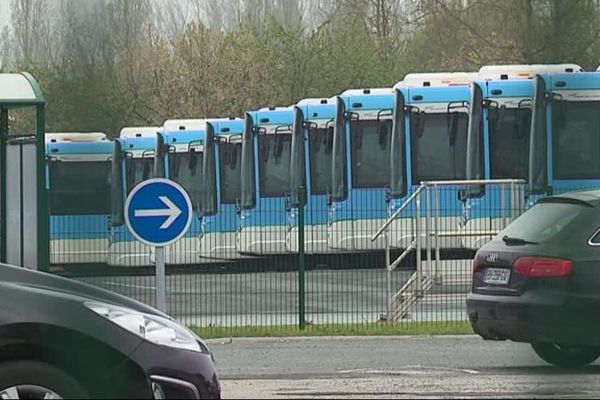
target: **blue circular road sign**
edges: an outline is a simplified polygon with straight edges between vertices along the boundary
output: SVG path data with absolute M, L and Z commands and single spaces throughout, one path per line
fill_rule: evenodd
M 142 182 L 133 188 L 127 198 L 125 205 L 125 221 L 127 226 L 136 239 L 151 246 L 166 246 L 176 241 L 186 233 L 192 221 L 192 207 L 190 198 L 184 189 L 175 182 L 160 178 L 154 178 Z

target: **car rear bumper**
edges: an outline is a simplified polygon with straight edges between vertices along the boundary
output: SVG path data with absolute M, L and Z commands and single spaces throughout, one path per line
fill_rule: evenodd
M 508 339 L 513 341 L 530 343 L 539 342 L 552 342 L 564 344 L 593 345 L 600 345 L 600 338 L 597 334 L 600 324 L 600 320 L 597 316 L 597 311 L 600 306 L 600 302 L 596 300 L 535 293 L 528 293 L 521 296 L 501 296 L 470 293 L 467 298 L 467 314 L 474 330 L 477 334 L 488 340 L 503 340 Z

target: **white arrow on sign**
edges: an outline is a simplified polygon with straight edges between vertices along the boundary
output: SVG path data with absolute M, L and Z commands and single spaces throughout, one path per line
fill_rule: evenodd
M 137 210 L 136 209 L 134 213 L 135 217 L 168 217 L 163 223 L 160 227 L 160 229 L 168 229 L 179 216 L 182 212 L 168 197 L 164 196 L 159 196 L 159 199 L 168 207 L 165 209 L 159 209 Z

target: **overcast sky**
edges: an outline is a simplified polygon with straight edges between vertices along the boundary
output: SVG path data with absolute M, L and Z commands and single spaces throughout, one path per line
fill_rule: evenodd
M 0 26 L 4 26 L 7 22 L 9 17 L 9 8 L 10 0 L 0 0 Z

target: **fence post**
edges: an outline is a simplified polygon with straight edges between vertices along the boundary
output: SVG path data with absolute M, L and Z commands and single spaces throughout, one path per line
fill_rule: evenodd
M 422 266 L 421 264 L 422 260 L 421 249 L 422 251 L 421 224 L 421 202 L 422 192 L 417 195 L 416 200 L 416 265 L 416 277 L 417 281 L 416 286 L 416 292 L 418 296 L 422 296 Z M 426 196 L 428 194 L 428 187 L 425 187 Z
M 0 262 L 6 263 L 7 259 L 6 255 L 7 251 L 6 244 L 7 246 L 7 218 L 6 195 L 6 190 L 7 186 L 6 181 L 6 169 L 7 165 L 6 158 L 7 150 L 6 152 L 8 131 L 8 110 L 3 107 L 0 111 L 0 219 Z
M 386 308 L 386 322 L 390 323 L 392 319 L 391 310 L 392 295 L 391 294 L 392 290 L 391 273 L 392 273 L 391 266 L 390 247 L 387 232 L 387 227 L 384 232 L 383 237 L 385 241 L 385 253 L 386 275 L 386 301 L 387 299 Z
M 306 192 L 306 186 L 299 186 L 298 191 L 299 198 L 298 211 L 298 268 L 298 275 L 299 313 L 299 329 L 304 330 L 306 325 L 305 316 L 305 240 L 304 236 L 305 218 Z

